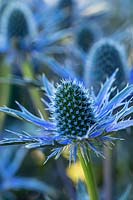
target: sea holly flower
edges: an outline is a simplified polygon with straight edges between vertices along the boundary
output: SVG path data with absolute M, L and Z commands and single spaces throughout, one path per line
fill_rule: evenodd
M 111 87 L 114 82 L 117 71 L 115 71 L 110 78 L 107 79 L 97 96 L 95 96 L 93 90 L 89 90 L 85 88 L 82 84 L 76 81 L 66 80 L 61 81 L 56 87 L 47 80 L 45 76 L 43 78 L 43 82 L 45 90 L 50 102 L 43 100 L 47 107 L 50 112 L 51 117 L 50 117 L 49 121 L 38 117 L 32 114 L 21 105 L 17 103 L 21 111 L 12 109 L 5 107 L 0 108 L 0 111 L 22 119 L 27 121 L 38 126 L 42 129 L 41 134 L 34 136 L 28 133 L 14 133 L 18 137 L 6 138 L 0 141 L 0 145 L 23 144 L 28 148 L 51 147 L 53 151 L 48 158 L 54 157 L 58 158 L 62 152 L 68 147 L 70 151 L 70 163 L 73 159 L 75 162 L 77 155 L 79 147 L 84 155 L 88 148 L 93 151 L 98 155 L 104 156 L 97 147 L 107 141 L 111 142 L 119 138 L 113 136 L 113 132 L 129 127 L 133 125 L 133 119 L 128 118 L 133 113 L 133 108 L 130 104 L 132 100 L 133 89 L 133 85 L 126 86 L 124 89 L 119 92 L 112 98 L 110 93 L 114 92 L 114 88 Z
M 117 68 L 119 69 L 117 75 L 116 74 L 116 79 L 113 86 L 115 86 L 120 90 L 125 86 L 128 81 L 128 72 L 127 74 L 128 68 L 128 64 L 125 51 L 122 45 L 121 45 L 113 40 L 108 38 L 104 38 L 94 44 L 91 49 L 86 63 L 85 74 L 85 80 L 86 84 L 90 87 L 93 86 L 94 92 L 97 94 L 100 88 L 100 83 L 103 83 L 109 75 L 110 76 Z
M 56 87 L 47 80 L 46 77 L 43 77 L 43 84 L 49 101 L 43 100 L 50 112 L 50 118 L 47 120 L 38 117 L 32 114 L 21 105 L 17 103 L 20 109 L 20 111 L 6 107 L 0 108 L 0 111 L 25 120 L 40 127 L 42 130 L 40 135 L 32 135 L 26 132 L 20 133 L 22 134 L 10 131 L 18 136 L 10 138 L 8 137 L 1 140 L 0 145 L 24 144 L 28 148 L 51 147 L 52 153 L 48 157 L 46 161 L 52 157 L 58 158 L 65 149 L 69 149 L 69 164 L 72 161 L 76 162 L 77 156 L 78 155 L 80 161 L 85 175 L 88 192 L 91 200 L 97 200 L 98 198 L 95 180 L 90 155 L 90 151 L 95 152 L 97 156 L 104 156 L 97 147 L 108 141 L 112 144 L 113 141 L 121 138 L 113 137 L 113 133 L 119 130 L 124 129 L 133 125 L 133 119 L 129 118 L 133 111 L 133 106 L 131 106 L 133 90 L 133 85 L 126 86 L 125 88 L 112 97 L 112 92 L 114 92 L 114 87 L 111 86 L 114 83 L 117 70 L 107 79 L 96 96 L 93 91 L 93 89 L 89 91 L 88 89 L 84 88 L 83 84 L 74 80 L 63 80 Z
M 29 6 L 24 3 L 16 1 L 12 1 L 14 2 L 7 2 L 5 5 L 5 6 L 2 11 L 1 19 L 1 23 L 0 27 L 1 33 L 5 39 L 10 49 L 12 45 L 12 43 L 16 41 L 19 45 L 20 50 L 22 46 L 21 46 L 25 41 L 26 38 L 28 38 L 31 40 L 33 40 L 37 35 L 37 24 L 35 20 L 34 16 Z

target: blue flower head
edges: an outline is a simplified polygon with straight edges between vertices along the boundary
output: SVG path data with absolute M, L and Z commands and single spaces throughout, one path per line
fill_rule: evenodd
M 0 31 L 4 38 L 5 37 L 6 42 L 9 43 L 9 46 L 13 44 L 11 43 L 15 41 L 14 40 L 20 43 L 20 42 L 24 42 L 24 40 L 28 38 L 31 39 L 35 38 L 37 34 L 37 26 L 32 12 L 28 5 L 26 3 L 15 1 L 11 1 L 13 2 L 7 2 L 7 3 L 3 9 L 3 11 L 1 17 Z
M 14 37 L 18 37 L 22 38 L 27 36 L 28 34 L 28 28 L 25 17 L 24 16 L 19 10 L 13 10 L 15 11 L 11 13 L 10 20 L 8 24 L 8 28 L 7 26 L 8 30 L 7 29 L 8 33 L 8 37 L 10 38 Z
M 51 116 L 49 121 L 46 120 L 33 115 L 21 105 L 17 103 L 21 111 L 19 111 L 5 107 L 0 108 L 0 111 L 28 121 L 42 128 L 40 135 L 33 136 L 28 133 L 21 133 L 23 134 L 15 133 L 17 137 L 3 139 L 0 143 L 1 145 L 18 144 L 26 144 L 26 147 L 29 148 L 50 147 L 53 151 L 49 157 L 56 156 L 56 158 L 68 147 L 70 151 L 70 161 L 73 159 L 75 162 L 77 156 L 78 148 L 81 148 L 83 154 L 86 153 L 86 149 L 89 148 L 93 151 L 98 155 L 102 155 L 97 146 L 104 144 L 104 142 L 109 141 L 111 142 L 116 139 L 118 139 L 113 136 L 113 132 L 123 129 L 133 125 L 133 119 L 128 118 L 133 113 L 133 108 L 130 104 L 132 100 L 133 89 L 133 85 L 127 86 L 113 97 L 110 96 L 113 91 L 112 84 L 114 83 L 117 70 L 107 79 L 97 96 L 95 96 L 93 90 L 89 90 L 85 89 L 83 85 L 75 80 L 75 81 L 68 80 L 64 80 L 59 84 L 55 88 L 44 76 L 43 79 L 44 87 L 50 102 L 44 101 L 48 108 L 50 112 Z
M 121 45 L 117 44 L 117 43 L 110 39 L 103 39 L 98 42 L 95 43 L 90 52 L 86 66 L 85 77 L 87 85 L 92 86 L 95 92 L 98 93 L 98 92 L 100 88 L 100 84 L 104 82 L 108 76 L 109 77 L 118 67 L 119 70 L 116 76 L 115 87 L 116 85 L 120 91 L 124 86 L 125 86 L 128 81 L 128 77 L 127 72 L 128 71 L 127 62 L 124 49 L 123 49 Z M 126 68 L 127 66 L 127 70 Z
M 57 87 L 54 97 L 53 102 L 53 109 L 52 114 L 53 112 L 53 118 L 56 124 L 57 130 L 61 135 L 71 137 L 83 136 L 86 135 L 87 131 L 91 125 L 92 125 L 96 122 L 95 119 L 94 115 L 92 111 L 92 104 L 89 96 L 87 90 L 86 90 L 80 85 L 75 82 L 67 81 L 63 81 L 62 84 Z

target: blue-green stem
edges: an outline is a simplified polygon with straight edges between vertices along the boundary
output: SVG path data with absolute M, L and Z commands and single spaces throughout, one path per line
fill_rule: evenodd
M 87 187 L 87 188 L 89 195 L 89 199 L 92 200 L 97 200 L 99 199 L 98 196 L 97 190 L 96 183 L 94 175 L 92 163 L 90 153 L 88 149 L 87 154 L 83 154 L 82 149 L 79 148 L 79 150 L 78 154 L 79 158 L 84 174 Z
M 10 97 L 11 89 L 11 85 L 9 84 L 4 83 L 0 82 L 0 106 L 4 106 L 4 105 L 8 106 Z M 4 63 L 6 62 L 2 61 L 0 67 L 0 77 L 5 78 L 3 79 L 10 78 L 11 76 L 11 66 L 10 66 Z M 5 113 L 0 113 L 0 130 L 2 130 L 4 125 L 5 119 Z
M 40 92 L 38 88 L 31 88 L 30 90 L 29 88 L 30 95 L 34 104 L 37 109 L 38 110 L 39 110 L 44 118 L 47 119 L 47 113 L 45 111 L 43 103 L 41 101 L 41 97 Z M 33 67 L 29 64 L 31 63 L 25 62 L 23 65 L 22 69 L 22 73 L 24 78 L 28 78 L 34 80 L 34 76 Z

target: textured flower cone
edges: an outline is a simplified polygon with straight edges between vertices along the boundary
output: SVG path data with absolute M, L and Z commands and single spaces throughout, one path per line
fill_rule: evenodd
M 61 134 L 69 136 L 74 136 L 74 137 L 78 136 L 82 136 L 86 135 L 89 128 L 89 127 L 95 123 L 95 121 L 92 110 L 91 103 L 86 91 L 84 90 L 79 86 L 71 82 L 63 82 L 58 88 L 55 95 L 54 104 L 54 117 L 56 121 L 57 127 L 57 129 Z
M 12 1 L 14 2 L 8 2 L 3 10 L 1 17 L 1 23 L 0 25 L 1 33 L 6 37 L 7 41 L 11 43 L 13 39 L 18 42 L 22 42 L 21 40 L 26 38 L 28 37 L 29 39 L 34 38 L 37 34 L 37 29 L 35 20 L 32 12 L 28 4 L 22 2 L 16 1 Z
M 128 79 L 126 70 L 127 64 L 125 56 L 125 53 L 121 46 L 113 41 L 108 39 L 106 39 L 98 42 L 93 46 L 88 57 L 88 60 L 86 64 L 85 75 L 86 84 L 90 86 L 93 86 L 95 93 L 98 93 L 99 89 L 100 91 L 101 84 L 105 82 L 106 78 L 108 78 L 118 67 L 118 71 L 114 85 L 120 90 L 124 87 L 127 82 Z
M 25 16 L 18 10 L 13 10 L 15 11 L 11 14 L 10 19 L 8 23 L 8 37 L 11 38 L 23 38 L 27 36 L 29 32 L 28 29 L 28 25 L 26 21 Z

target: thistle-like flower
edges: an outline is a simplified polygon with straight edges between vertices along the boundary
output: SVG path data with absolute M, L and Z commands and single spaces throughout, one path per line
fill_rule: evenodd
M 34 38 L 37 36 L 37 25 L 34 18 L 33 14 L 29 7 L 24 3 L 16 1 L 12 2 L 7 2 L 7 4 L 3 10 L 3 12 L 1 16 L 1 20 L 0 31 L 7 41 L 7 43 L 11 43 L 9 44 L 10 46 L 13 39 L 14 39 L 18 41 L 18 42 L 27 38 L 33 39 Z
M 116 77 L 115 86 L 120 90 L 125 86 L 128 81 L 128 76 L 126 68 L 127 66 L 127 62 L 125 54 L 125 52 L 122 46 L 110 39 L 103 39 L 98 42 L 95 43 L 90 52 L 86 66 L 85 77 L 85 78 L 87 85 L 92 86 L 93 86 L 95 93 L 99 93 L 98 92 L 100 88 L 100 84 L 104 82 L 108 76 L 109 76 L 118 68 L 119 70 Z
M 28 111 L 21 105 L 17 103 L 21 111 L 19 111 L 5 107 L 0 108 L 0 111 L 28 121 L 38 126 L 42 129 L 41 135 L 35 136 L 25 133 L 19 134 L 18 132 L 16 138 L 6 138 L 1 141 L 0 145 L 19 144 L 26 144 L 27 148 L 51 147 L 53 151 L 48 158 L 55 156 L 56 158 L 68 147 L 70 151 L 70 163 L 73 159 L 75 161 L 77 156 L 78 148 L 85 154 L 88 147 L 98 155 L 103 155 L 97 147 L 98 146 L 104 144 L 105 140 L 111 142 L 117 138 L 113 137 L 113 132 L 123 129 L 133 125 L 133 119 L 130 119 L 129 117 L 133 111 L 133 107 L 130 104 L 132 100 L 133 89 L 133 85 L 126 86 L 124 89 L 119 92 L 111 99 L 111 93 L 114 92 L 114 88 L 111 87 L 114 82 L 117 71 L 115 71 L 109 79 L 107 79 L 97 96 L 94 95 L 94 92 L 84 88 L 84 86 L 76 81 L 64 80 L 56 87 L 52 84 L 44 77 L 43 78 L 44 87 L 50 102 L 43 101 L 47 105 L 49 112 L 50 110 L 51 117 L 49 121 L 47 121 L 32 114 Z

